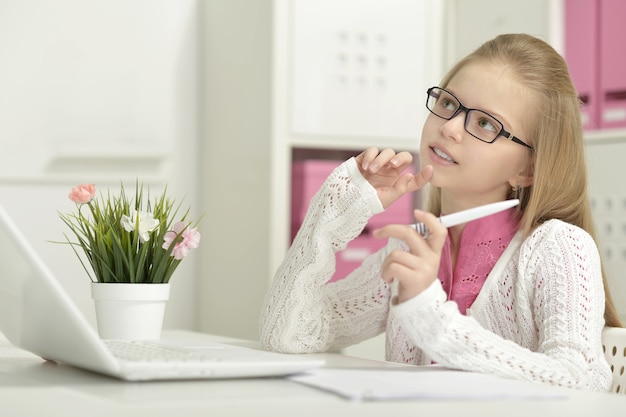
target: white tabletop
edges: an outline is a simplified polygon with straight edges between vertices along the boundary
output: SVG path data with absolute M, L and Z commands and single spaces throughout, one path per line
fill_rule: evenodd
M 232 380 L 156 382 L 133 383 L 121 381 L 67 366 L 46 362 L 29 353 L 11 346 L 0 334 L 0 415 L 5 416 L 118 416 L 186 416 L 269 416 L 273 417 L 288 416 L 360 416 L 414 416 L 419 415 L 468 417 L 550 415 L 585 416 L 624 416 L 626 411 L 626 395 L 567 390 L 567 398 L 555 398 L 535 400 L 514 399 L 455 401 L 419 400 L 358 402 L 347 400 L 337 395 L 302 385 L 284 378 Z M 327 353 L 316 355 L 325 358 L 329 367 L 389 367 L 393 364 Z M 257 343 L 187 332 L 167 332 L 167 338 L 179 336 L 205 338 L 256 348 Z

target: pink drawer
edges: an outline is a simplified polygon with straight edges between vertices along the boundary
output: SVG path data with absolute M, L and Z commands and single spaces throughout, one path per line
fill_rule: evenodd
M 383 247 L 387 242 L 387 240 L 381 239 L 377 239 L 368 234 L 363 234 L 351 242 L 349 244 L 344 250 L 337 253 L 336 256 L 336 272 L 329 282 L 333 282 L 344 278 L 361 264 L 366 257 L 374 253 Z
M 303 160 L 294 162 L 292 168 L 291 218 L 293 223 L 301 223 L 305 215 L 313 195 L 317 192 L 331 172 L 344 161 L 326 160 Z M 386 224 L 393 223 L 403 223 L 412 222 L 413 194 L 406 194 L 383 212 L 373 217 L 370 221 L 371 227 L 380 227 Z
M 623 20 L 626 15 L 626 3 L 622 0 L 603 0 L 599 2 L 600 8 L 599 42 L 600 56 L 599 71 L 600 105 L 599 115 L 601 128 L 619 128 L 626 127 L 626 56 L 623 52 L 626 39 L 626 27 Z
M 347 245 L 346 249 L 336 254 L 336 272 L 330 282 L 336 281 L 345 277 L 362 263 L 365 258 L 380 249 L 386 244 L 386 240 L 379 240 L 370 235 L 371 231 L 387 224 L 410 224 L 414 222 L 412 214 L 413 202 L 413 194 L 407 194 L 397 201 L 391 206 L 371 219 L 361 235 Z M 303 160 L 294 162 L 292 168 L 291 234 L 291 239 L 293 240 L 303 220 L 313 195 L 317 192 L 331 172 L 344 161 L 328 160 Z
M 581 115 L 583 127 L 587 130 L 599 128 L 599 117 L 601 96 L 598 87 L 598 48 L 599 36 L 598 31 L 599 7 L 597 1 L 566 0 L 564 4 L 565 20 L 565 55 L 573 82 L 582 100 Z
M 343 161 L 329 160 L 304 160 L 293 162 L 292 167 L 291 208 L 292 221 L 301 223 L 305 215 L 311 200 L 314 195 L 319 189 L 330 174 Z

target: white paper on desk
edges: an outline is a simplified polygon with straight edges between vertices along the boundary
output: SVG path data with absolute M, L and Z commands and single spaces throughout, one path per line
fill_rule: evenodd
M 390 368 L 342 369 L 322 368 L 289 377 L 290 380 L 335 393 L 352 400 L 395 400 L 418 399 L 501 399 L 505 398 L 516 399 L 542 399 L 567 398 L 564 390 L 534 383 L 501 378 L 483 374 L 451 370 L 439 367 L 396 367 Z

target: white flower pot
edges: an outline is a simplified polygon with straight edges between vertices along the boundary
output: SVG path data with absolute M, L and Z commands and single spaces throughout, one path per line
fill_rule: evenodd
M 141 284 L 119 283 L 91 283 L 91 293 L 95 304 L 98 332 L 102 339 L 116 339 L 135 340 L 160 339 L 166 304 L 169 298 L 170 284 Z

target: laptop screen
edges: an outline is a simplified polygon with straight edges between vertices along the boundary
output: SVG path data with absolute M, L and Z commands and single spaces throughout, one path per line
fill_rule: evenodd
M 37 274 L 36 268 L 26 255 L 23 239 L 20 235 L 16 233 L 15 226 L 2 207 L 0 210 L 0 246 L 2 250 L 2 256 L 0 262 L 0 329 L 7 338 L 14 344 L 19 344 L 23 338 L 21 333 L 23 312 L 25 305 L 25 287 L 34 281 Z
M 105 349 L 95 331 L 87 321 L 4 209 L 0 205 L 0 244 L 2 248 L 2 257 L 0 263 L 0 330 L 11 343 L 15 345 L 47 359 L 83 365 L 88 368 L 107 369 L 112 365 L 102 353 Z

